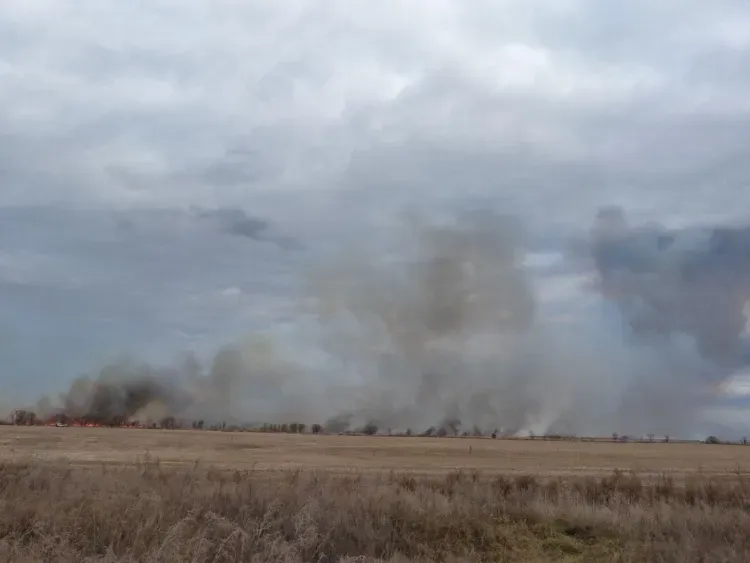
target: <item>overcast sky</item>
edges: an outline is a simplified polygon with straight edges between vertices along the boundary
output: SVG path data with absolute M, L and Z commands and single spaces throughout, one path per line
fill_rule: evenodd
M 462 0 L 278 0 L 148 0 L 8 0 L 0 3 L 0 377 L 20 397 L 54 383 L 55 387 L 119 351 L 160 359 L 190 348 L 204 352 L 245 333 L 277 326 L 295 317 L 289 298 L 305 264 L 338 241 L 367 235 L 369 225 L 381 225 L 407 205 L 429 207 L 481 202 L 519 211 L 530 225 L 588 225 L 598 205 L 614 203 L 667 224 L 743 217 L 750 203 L 748 145 L 750 138 L 750 4 L 740 1 Z

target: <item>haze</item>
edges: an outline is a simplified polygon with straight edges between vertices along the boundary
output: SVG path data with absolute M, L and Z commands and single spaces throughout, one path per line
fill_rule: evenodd
M 318 420 L 352 411 L 385 424 L 427 426 L 458 416 L 465 425 L 505 426 L 510 432 L 545 431 L 555 425 L 574 432 L 745 433 L 748 423 L 730 404 L 702 395 L 744 369 L 745 243 L 724 266 L 686 258 L 695 248 L 712 257 L 711 235 L 691 237 L 691 226 L 743 226 L 750 197 L 745 149 L 750 127 L 746 79 L 750 72 L 750 8 L 739 2 L 634 2 L 432 1 L 214 2 L 155 0 L 149 3 L 31 0 L 0 5 L 0 402 L 15 405 L 65 391 L 80 373 L 96 374 L 123 356 L 181 372 L 187 352 L 207 371 L 221 347 L 239 342 L 245 358 L 229 371 L 244 382 L 230 403 L 191 399 L 190 415 L 222 410 L 257 420 L 301 411 Z M 630 225 L 659 224 L 688 234 L 647 273 L 625 260 L 638 275 L 602 292 L 591 283 L 599 274 L 588 235 L 600 208 L 621 205 Z M 623 286 L 656 307 L 649 320 L 671 335 L 668 344 L 646 331 L 637 344 L 621 329 L 632 310 L 621 298 Z M 704 282 L 683 284 L 683 264 L 699 264 Z M 721 303 L 712 323 L 689 304 Z M 721 340 L 701 348 L 702 329 Z M 487 394 L 503 398 L 481 405 L 474 398 Z M 428 272 L 405 264 L 443 264 Z M 651 256 L 649 242 L 630 253 Z M 714 300 L 730 287 L 736 299 Z M 675 307 L 696 314 L 674 316 Z

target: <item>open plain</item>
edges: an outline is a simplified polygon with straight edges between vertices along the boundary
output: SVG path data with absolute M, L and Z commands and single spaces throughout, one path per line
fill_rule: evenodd
M 274 433 L 104 428 L 0 426 L 0 460 L 55 462 L 63 460 L 75 464 L 132 465 L 145 456 L 159 459 L 164 466 L 192 465 L 197 462 L 225 468 L 266 470 L 293 469 L 356 472 L 392 471 L 431 474 L 443 474 L 457 470 L 478 471 L 484 474 L 533 474 L 539 476 L 597 475 L 610 473 L 616 469 L 635 472 L 642 476 L 668 474 L 676 478 L 697 473 L 716 476 L 750 472 L 750 446 L 691 443 L 615 443 L 607 441 L 549 441 L 538 439 L 443 438 L 280 434 Z
M 131 563 L 140 562 L 324 562 L 363 563 L 468 562 L 479 561 L 542 562 L 657 561 L 669 563 L 740 562 L 750 560 L 750 476 L 750 447 L 691 443 L 630 443 L 489 439 L 294 435 L 245 432 L 0 426 L 0 563 L 73 562 Z

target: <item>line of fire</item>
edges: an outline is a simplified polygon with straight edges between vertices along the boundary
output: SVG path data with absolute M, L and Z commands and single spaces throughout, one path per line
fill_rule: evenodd
M 143 423 L 139 421 L 130 420 L 121 416 L 114 416 L 103 418 L 89 415 L 77 418 L 71 417 L 63 413 L 59 413 L 47 418 L 39 417 L 33 410 L 17 409 L 11 413 L 10 424 L 20 426 L 32 426 L 79 427 L 142 428 L 167 429 L 184 428 L 203 429 L 204 425 L 202 420 L 189 423 L 178 420 L 171 416 L 167 416 L 157 422 Z

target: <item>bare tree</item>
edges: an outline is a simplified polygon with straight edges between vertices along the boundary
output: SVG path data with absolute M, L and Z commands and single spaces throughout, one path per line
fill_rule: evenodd
M 19 425 L 26 425 L 28 426 L 35 425 L 37 421 L 37 417 L 35 412 L 21 409 L 15 411 L 14 416 L 14 424 Z
M 160 424 L 161 428 L 166 429 L 174 429 L 176 426 L 176 421 L 174 417 L 172 416 L 167 416 L 163 418 L 162 418 L 160 422 Z

